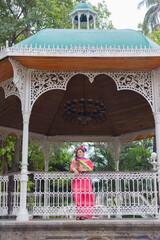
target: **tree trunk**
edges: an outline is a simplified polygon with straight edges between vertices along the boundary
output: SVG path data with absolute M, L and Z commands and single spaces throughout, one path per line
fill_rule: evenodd
M 2 174 L 4 174 L 8 173 L 8 168 L 7 157 L 6 152 L 3 156 L 2 154 Z M 5 140 L 6 141 L 2 140 L 1 145 L 2 148 L 5 148 L 7 145 L 7 141 Z
M 153 142 L 153 152 L 156 152 L 156 137 L 154 135 Z

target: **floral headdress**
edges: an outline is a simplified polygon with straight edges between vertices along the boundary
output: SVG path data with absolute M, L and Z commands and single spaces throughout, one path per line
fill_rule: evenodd
M 82 149 L 85 153 L 87 151 L 86 147 L 82 146 L 84 145 L 80 145 L 76 147 L 75 148 L 74 152 L 76 153 L 79 149 Z

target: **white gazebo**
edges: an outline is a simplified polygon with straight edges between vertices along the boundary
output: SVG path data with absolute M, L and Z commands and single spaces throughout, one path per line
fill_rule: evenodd
M 153 179 L 155 188 L 149 194 L 154 194 L 155 205 L 147 205 L 143 197 L 144 206 L 136 209 L 135 205 L 128 207 L 124 203 L 123 213 L 136 214 L 139 210 L 158 217 L 158 206 L 157 191 L 160 198 L 160 192 L 156 187 L 156 181 L 160 182 L 160 65 L 160 47 L 137 31 L 131 30 L 101 30 L 95 29 L 97 16 L 91 6 L 82 1 L 69 16 L 73 26 L 77 23 L 78 29 L 44 29 L 14 46 L 9 47 L 8 45 L 1 49 L 0 56 L 0 94 L 1 98 L 0 105 L 0 135 L 5 138 L 9 134 L 14 132 L 18 136 L 23 136 L 22 163 L 21 174 L 15 180 L 20 181 L 20 205 L 18 209 L 17 221 L 27 221 L 29 216 L 26 204 L 27 195 L 28 167 L 28 140 L 38 141 L 42 143 L 46 160 L 46 171 L 48 170 L 49 154 L 49 143 L 76 141 L 107 142 L 115 158 L 116 170 L 119 171 L 118 160 L 123 146 L 136 139 L 156 136 L 157 164 L 154 157 L 155 171 L 148 173 L 122 174 L 124 181 L 128 179 L 138 181 L 143 178 L 148 180 Z M 75 117 L 68 115 L 66 119 L 64 106 L 69 102 L 73 105 L 74 100 L 78 101 L 82 99 L 98 102 L 105 106 L 105 117 L 99 122 L 102 113 L 95 117 L 97 113 L 88 116 L 82 110 L 82 114 Z M 122 214 L 122 206 L 118 205 L 117 209 L 111 209 L 112 214 L 115 210 L 117 215 Z M 105 175 L 109 179 L 119 179 L 118 172 L 111 175 Z M 7 215 L 7 205 L 0 210 L 1 215 Z M 56 213 L 46 207 L 45 214 Z M 44 210 L 34 207 L 41 216 Z M 39 179 L 43 176 L 46 181 L 44 174 L 34 176 Z M 86 23 L 87 29 L 79 29 Z M 90 23 L 94 25 L 94 29 L 89 29 Z M 0 181 L 7 182 L 4 175 Z M 121 192 L 116 184 L 118 193 Z

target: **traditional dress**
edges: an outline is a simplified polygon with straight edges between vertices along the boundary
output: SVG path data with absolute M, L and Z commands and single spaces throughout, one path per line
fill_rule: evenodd
M 76 205 L 77 213 L 77 217 L 81 217 L 82 216 L 88 219 L 91 219 L 94 212 L 94 198 L 91 181 L 87 173 L 80 173 L 86 170 L 86 166 L 88 168 L 88 172 L 89 171 L 93 170 L 93 165 L 91 161 L 92 160 L 87 159 L 89 160 L 87 161 L 80 160 L 80 166 L 78 170 L 79 171 L 80 171 L 78 175 L 75 175 L 72 185 L 74 200 L 74 201 Z M 74 160 L 71 165 L 71 171 L 74 171 L 76 167 L 76 164 Z

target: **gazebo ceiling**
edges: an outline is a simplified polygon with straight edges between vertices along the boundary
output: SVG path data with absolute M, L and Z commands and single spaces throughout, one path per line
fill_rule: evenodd
M 34 105 L 32 111 L 30 122 L 30 131 L 37 133 L 44 134 L 48 136 L 61 135 L 98 135 L 105 136 L 107 135 L 116 136 L 127 133 L 147 129 L 154 128 L 154 121 L 152 111 L 147 101 L 139 94 L 135 92 L 125 90 L 121 91 L 117 91 L 115 83 L 109 76 L 103 75 L 97 76 L 92 84 L 91 84 L 86 76 L 80 74 L 73 77 L 69 82 L 66 91 L 60 90 L 52 90 L 41 95 Z M 86 97 L 95 100 L 102 99 L 107 109 L 107 118 L 105 122 L 96 125 L 92 124 L 85 126 L 67 123 L 63 118 L 64 110 L 64 105 L 68 100 L 79 99 L 83 97 L 83 81 L 85 81 L 86 89 Z M 20 102 L 18 98 L 14 96 L 11 96 L 4 100 L 4 94 L 2 88 L 0 88 L 0 126 L 22 129 L 22 119 Z

